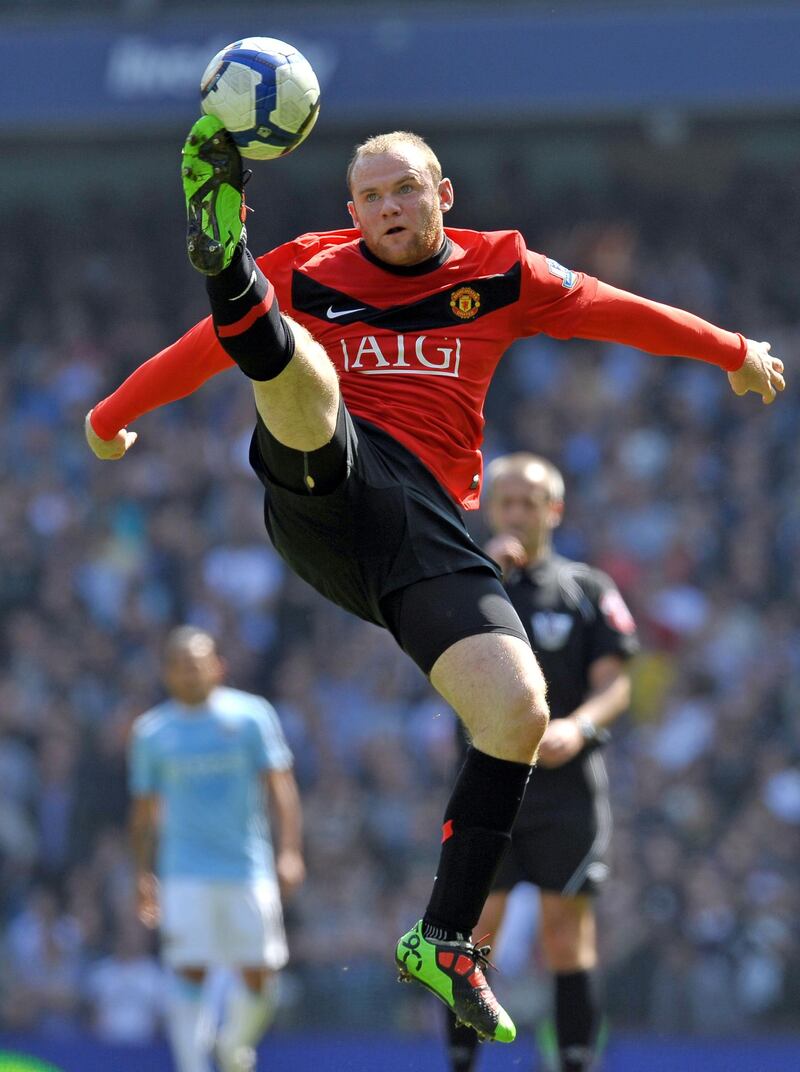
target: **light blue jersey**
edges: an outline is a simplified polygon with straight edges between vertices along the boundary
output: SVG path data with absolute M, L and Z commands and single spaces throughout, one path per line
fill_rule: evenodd
M 292 766 L 292 757 L 273 707 L 263 698 L 231 688 L 219 687 L 212 692 L 205 704 L 193 708 L 169 699 L 139 717 L 134 723 L 129 756 L 131 790 L 134 796 L 158 795 L 161 804 L 157 869 L 160 877 L 190 877 L 208 880 L 245 880 L 274 875 L 273 851 L 265 810 L 262 775 L 267 770 L 286 770 Z

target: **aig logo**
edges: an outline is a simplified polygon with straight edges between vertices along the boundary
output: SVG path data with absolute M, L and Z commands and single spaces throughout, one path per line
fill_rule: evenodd
M 383 337 L 379 340 L 374 334 L 362 337 L 360 341 L 340 339 L 344 371 L 355 371 L 367 374 L 392 373 L 458 377 L 461 353 L 461 339 L 433 339 L 424 335 L 408 337 L 401 335 Z

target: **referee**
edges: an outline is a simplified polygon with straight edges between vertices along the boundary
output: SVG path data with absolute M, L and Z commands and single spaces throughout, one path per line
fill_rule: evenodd
M 538 766 L 532 774 L 512 836 L 512 846 L 500 869 L 475 933 L 495 935 L 502 922 L 509 893 L 518 882 L 527 881 L 539 887 L 541 896 L 541 941 L 545 961 L 555 980 L 555 1019 L 560 1072 L 586 1072 L 591 1067 L 601 1015 L 591 977 L 598 961 L 593 896 L 607 873 L 606 854 L 612 829 L 606 770 L 599 746 L 609 737 L 608 728 L 628 706 L 630 687 L 625 662 L 638 650 L 634 621 L 611 579 L 598 570 L 555 554 L 551 538 L 563 515 L 564 485 L 560 472 L 544 458 L 522 453 L 498 458 L 488 467 L 486 489 L 489 522 L 493 535 L 486 549 L 502 568 L 508 593 L 528 633 L 548 685 L 551 720 L 540 744 Z M 470 1072 L 475 1065 L 477 1034 L 448 1015 L 450 1060 L 453 1072 Z

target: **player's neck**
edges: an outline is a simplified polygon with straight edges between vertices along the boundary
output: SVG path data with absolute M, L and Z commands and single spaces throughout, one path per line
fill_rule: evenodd
M 452 250 L 452 242 L 445 234 L 436 253 L 415 264 L 409 265 L 394 265 L 380 259 L 368 248 L 362 239 L 359 243 L 360 252 L 367 260 L 386 271 L 398 275 L 408 276 L 423 275 L 434 271 L 443 265 L 450 257 Z
M 187 714 L 192 715 L 202 713 L 207 706 L 213 691 L 212 690 L 201 698 L 195 697 L 189 698 L 172 695 L 172 698 Z

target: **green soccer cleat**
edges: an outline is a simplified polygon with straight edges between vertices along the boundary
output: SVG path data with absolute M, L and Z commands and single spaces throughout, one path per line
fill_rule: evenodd
M 183 148 L 181 173 L 187 208 L 187 252 L 192 265 L 201 273 L 212 276 L 220 273 L 231 261 L 234 251 L 243 235 L 246 210 L 243 190 L 244 176 L 240 154 L 234 142 L 219 120 L 211 116 L 203 116 L 193 124 Z
M 474 1029 L 480 1039 L 510 1043 L 516 1038 L 516 1029 L 511 1019 L 495 998 L 484 976 L 484 970 L 488 965 L 489 947 L 477 947 L 467 940 L 441 941 L 428 939 L 423 936 L 423 924 L 421 920 L 398 941 L 395 955 L 401 981 L 407 982 L 415 980 L 430 990 L 451 1009 L 459 1021 Z

